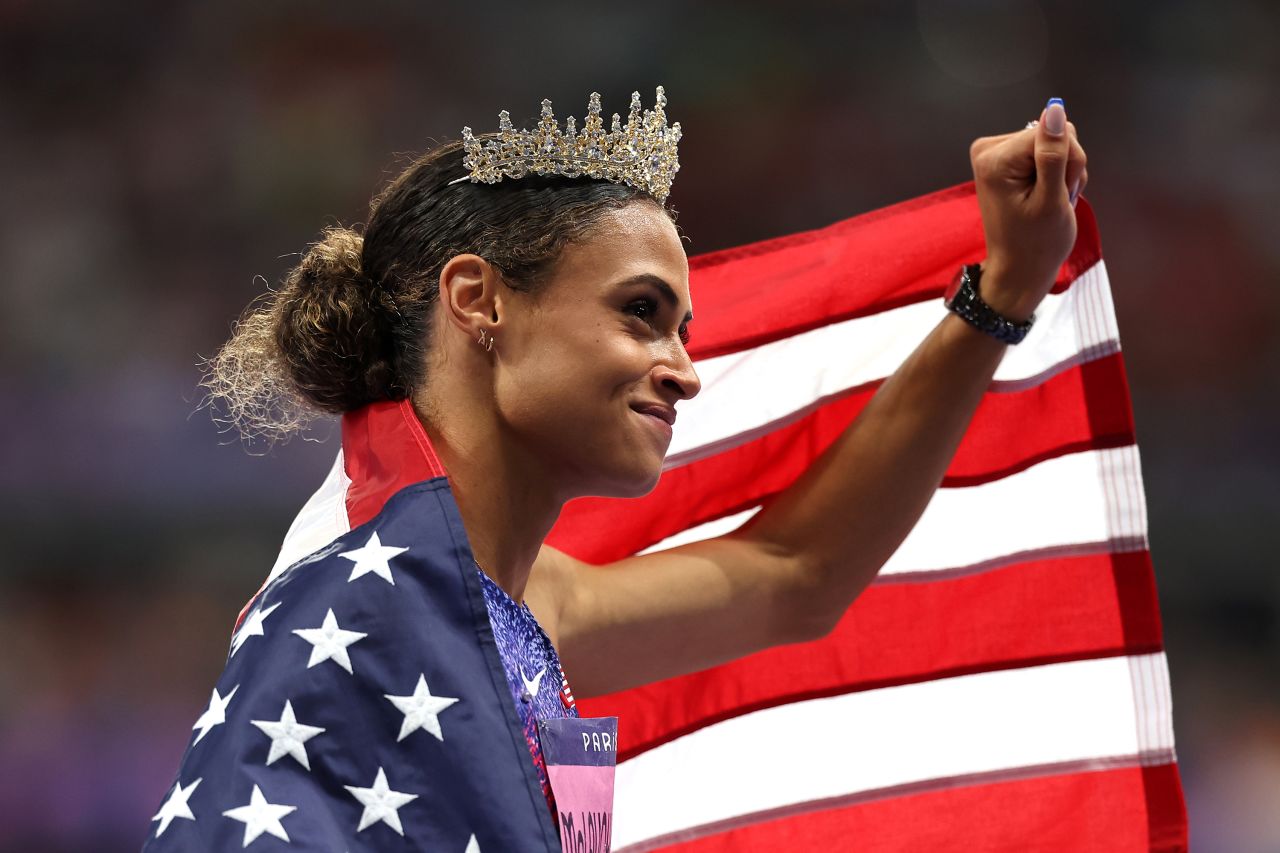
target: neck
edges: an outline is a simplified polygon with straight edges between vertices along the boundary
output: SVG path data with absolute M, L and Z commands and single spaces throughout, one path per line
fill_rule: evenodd
M 414 408 L 444 466 L 475 558 L 485 573 L 517 602 L 523 602 L 530 572 L 545 539 L 556 520 L 566 499 L 555 492 L 552 479 L 535 458 L 504 434 L 490 406 L 461 404 L 461 395 L 440 389 L 449 406 L 414 403 Z

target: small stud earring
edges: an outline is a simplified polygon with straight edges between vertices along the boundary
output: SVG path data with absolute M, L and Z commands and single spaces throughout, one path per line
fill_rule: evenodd
M 486 330 L 481 329 L 478 339 L 478 343 L 482 346 L 484 346 L 487 352 L 491 352 L 496 339 L 488 334 Z

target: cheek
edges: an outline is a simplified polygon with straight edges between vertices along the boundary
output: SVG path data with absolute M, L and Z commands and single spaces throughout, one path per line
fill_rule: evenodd
M 539 382 L 560 389 L 567 395 L 588 395 L 599 402 L 602 394 L 615 390 L 621 392 L 644 376 L 652 362 L 652 356 L 643 342 L 627 331 L 623 323 L 601 324 L 596 326 L 565 331 L 548 330 L 534 345 L 527 365 L 521 364 L 522 368 L 531 368 L 540 374 Z
M 637 391 L 652 364 L 652 355 L 641 341 L 619 329 L 592 329 L 560 334 L 547 328 L 518 359 L 504 366 L 497 375 L 496 402 L 507 426 L 539 445 L 568 445 L 586 453 L 597 444 L 617 444 L 617 429 L 624 424 L 629 403 L 644 393 Z
M 559 419 L 564 422 L 584 409 L 599 405 L 616 379 L 615 359 L 604 335 L 589 329 L 568 330 L 545 326 L 501 366 L 498 372 L 496 394 L 499 407 L 509 419 L 531 425 L 536 422 Z

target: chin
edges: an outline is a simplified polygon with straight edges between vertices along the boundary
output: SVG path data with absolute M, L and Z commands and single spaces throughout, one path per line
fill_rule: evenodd
M 662 472 L 661 462 L 656 466 L 650 467 L 642 471 L 620 471 L 605 482 L 601 482 L 593 494 L 602 497 L 637 498 L 645 496 L 652 492 L 658 483 Z
M 656 487 L 660 479 L 661 469 L 655 474 L 641 482 L 637 483 L 636 487 L 627 497 L 637 498 L 646 496 L 652 492 Z

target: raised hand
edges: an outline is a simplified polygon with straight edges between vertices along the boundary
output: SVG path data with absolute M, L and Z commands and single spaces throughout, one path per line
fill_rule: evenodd
M 1074 246 L 1077 232 L 1075 203 L 1088 181 L 1085 153 L 1079 142 L 1075 126 L 1068 121 L 1062 100 L 1051 99 L 1039 119 L 1018 132 L 980 138 L 971 143 L 970 155 L 987 246 L 980 289 L 982 299 L 1007 318 L 1019 323 L 1028 318 L 1051 288 L 1058 270 Z

